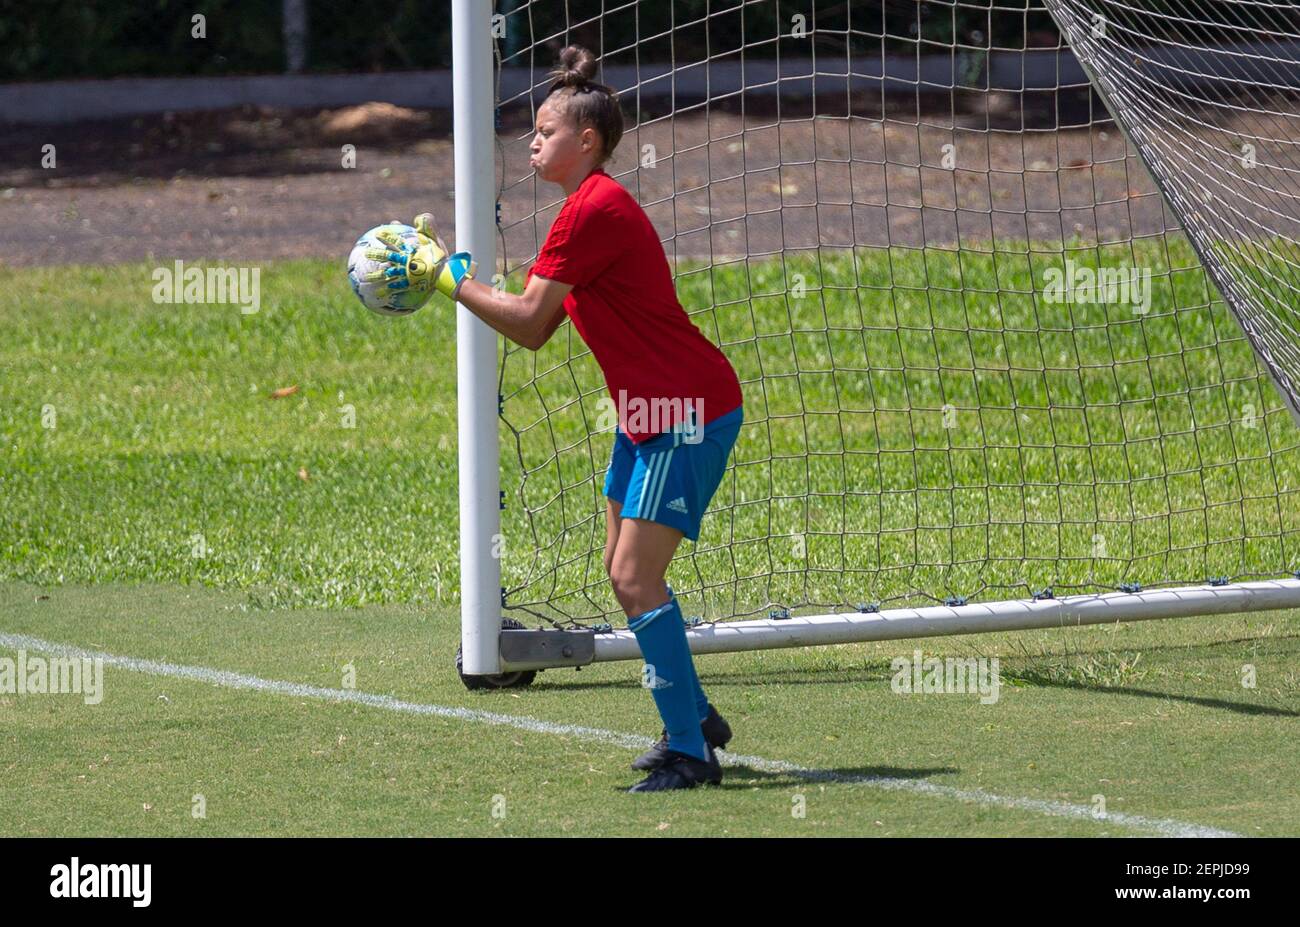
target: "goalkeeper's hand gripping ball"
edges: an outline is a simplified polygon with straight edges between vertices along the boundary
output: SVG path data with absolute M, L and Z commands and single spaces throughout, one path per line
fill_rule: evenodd
M 372 311 L 390 315 L 405 315 L 415 311 L 428 301 L 435 290 L 455 300 L 464 281 L 474 277 L 477 265 L 468 252 L 450 253 L 434 226 L 432 214 L 426 213 L 417 217 L 413 227 L 394 222 L 371 229 L 359 238 L 349 257 L 348 272 L 350 283 L 361 302 Z

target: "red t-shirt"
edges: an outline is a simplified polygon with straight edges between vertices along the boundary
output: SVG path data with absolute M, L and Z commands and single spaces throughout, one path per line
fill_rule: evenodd
M 681 422 L 684 408 L 703 410 L 696 420 L 703 426 L 743 404 L 738 377 L 724 353 L 698 330 L 678 300 L 664 249 L 645 211 L 622 185 L 597 166 L 565 201 L 527 277 L 535 275 L 574 286 L 562 305 L 602 369 L 623 432 L 636 444 Z

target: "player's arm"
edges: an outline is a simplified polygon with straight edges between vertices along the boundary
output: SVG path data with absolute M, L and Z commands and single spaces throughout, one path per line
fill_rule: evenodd
M 572 285 L 534 275 L 529 280 L 523 294 L 514 294 L 484 284 L 474 279 L 467 279 L 461 284 L 457 297 L 458 301 L 497 331 L 518 344 L 535 351 L 544 345 L 567 316 L 563 308 L 564 299 L 572 289 Z

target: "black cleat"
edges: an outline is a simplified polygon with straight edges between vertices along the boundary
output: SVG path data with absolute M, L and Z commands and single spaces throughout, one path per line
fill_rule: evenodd
M 715 749 L 724 749 L 732 736 L 732 731 L 725 719 L 719 714 L 714 706 L 710 703 L 708 716 L 701 722 L 702 732 L 707 744 Z M 659 739 L 651 748 L 636 759 L 631 765 L 632 769 L 653 770 L 662 765 L 669 750 L 667 732 L 664 728 Z
M 712 747 L 706 744 L 707 762 L 677 751 L 667 750 L 661 765 L 654 769 L 647 778 L 628 789 L 628 793 L 647 792 L 693 788 L 701 784 L 721 785 L 722 771 Z

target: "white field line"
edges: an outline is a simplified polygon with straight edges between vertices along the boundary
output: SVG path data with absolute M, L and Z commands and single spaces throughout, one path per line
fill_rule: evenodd
M 148 674 L 189 680 L 231 688 L 329 701 L 354 703 L 385 710 L 503 726 L 549 735 L 564 735 L 638 751 L 646 749 L 654 742 L 648 737 L 474 709 L 411 702 L 354 690 L 325 688 L 207 668 L 139 659 L 47 641 L 31 636 L 0 632 L 0 648 L 35 651 L 63 657 L 99 659 L 107 666 Z M 1052 816 L 1094 821 L 1165 837 L 1236 837 L 1242 835 L 1212 827 L 1110 811 L 1099 819 L 1091 806 L 1051 800 L 1001 795 L 978 789 L 965 789 L 918 780 L 884 776 L 848 774 L 804 767 L 789 762 L 723 751 L 718 757 L 724 765 L 742 767 L 819 782 L 849 784 Z

